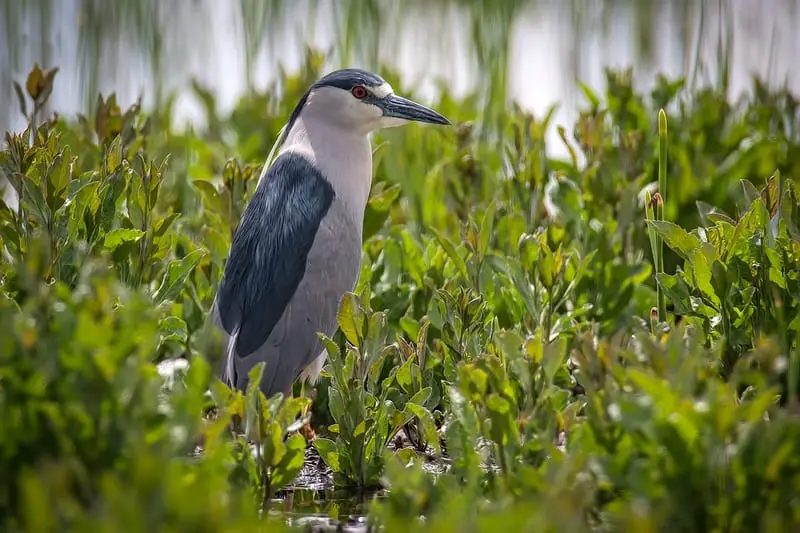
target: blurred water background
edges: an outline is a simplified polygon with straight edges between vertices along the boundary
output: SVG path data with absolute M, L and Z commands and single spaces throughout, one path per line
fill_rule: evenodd
M 306 45 L 330 51 L 330 68 L 352 64 L 376 70 L 381 63 L 398 69 L 406 86 L 416 88 L 423 101 L 434 97 L 441 82 L 460 95 L 472 90 L 504 95 L 538 114 L 558 102 L 555 123 L 571 128 L 581 96 L 576 80 L 602 91 L 606 66 L 632 66 L 636 84 L 646 89 L 658 73 L 687 76 L 690 83 L 726 84 L 731 98 L 749 89 L 752 74 L 758 74 L 773 86 L 784 84 L 800 93 L 800 82 L 795 55 L 800 49 L 800 0 L 289 0 L 1 0 L 0 25 L 0 128 L 18 130 L 26 126 L 13 94 L 12 80 L 22 82 L 33 63 L 60 68 L 49 108 L 68 115 L 88 110 L 98 94 L 116 92 L 119 103 L 126 107 L 142 95 L 145 107 L 156 105 L 174 91 L 180 93 L 175 109 L 175 124 L 193 123 L 202 128 L 202 109 L 189 93 L 193 77 L 212 91 L 222 112 L 229 110 L 245 90 L 267 86 L 281 65 L 290 71 L 300 65 Z

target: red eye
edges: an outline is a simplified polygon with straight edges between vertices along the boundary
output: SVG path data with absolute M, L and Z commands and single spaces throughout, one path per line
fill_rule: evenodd
M 352 93 L 356 98 L 361 99 L 365 98 L 367 95 L 367 90 L 362 86 L 356 86 L 352 88 Z

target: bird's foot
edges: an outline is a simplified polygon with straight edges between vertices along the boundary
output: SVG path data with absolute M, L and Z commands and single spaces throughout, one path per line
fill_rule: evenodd
M 315 433 L 312 427 L 309 419 L 298 431 L 306 440 L 308 442 L 312 441 L 315 437 Z
M 302 409 L 301 415 L 301 419 L 305 419 L 305 422 L 298 432 L 309 442 L 315 438 L 315 433 L 311 425 L 311 417 L 309 412 L 311 409 L 310 403 Z M 305 381 L 301 381 L 301 397 L 306 398 Z M 313 401 L 313 398 L 308 397 L 309 401 Z

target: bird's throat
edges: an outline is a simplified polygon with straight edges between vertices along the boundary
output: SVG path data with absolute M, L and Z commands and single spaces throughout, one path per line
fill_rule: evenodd
M 293 125 L 280 152 L 293 152 L 305 156 L 318 168 L 333 187 L 336 195 L 336 200 L 347 204 L 348 210 L 362 218 L 369 196 L 372 178 L 372 149 L 368 136 L 357 132 L 349 131 L 320 119 L 301 115 Z

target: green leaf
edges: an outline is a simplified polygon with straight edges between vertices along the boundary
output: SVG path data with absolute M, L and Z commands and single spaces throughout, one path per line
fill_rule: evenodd
M 394 454 L 400 461 L 404 467 L 408 466 L 412 460 L 418 459 L 419 457 L 415 450 L 409 447 L 410 448 L 402 448 L 396 451 Z
M 119 172 L 109 176 L 104 182 L 99 194 L 101 201 L 99 215 L 99 227 L 108 232 L 112 228 L 115 218 L 118 213 L 116 206 L 119 199 L 125 189 L 126 184 L 123 176 Z
M 153 236 L 157 238 L 163 236 L 169 228 L 174 221 L 180 216 L 180 213 L 173 213 L 161 218 L 155 223 Z
M 647 224 L 655 230 L 664 240 L 666 244 L 686 261 L 692 261 L 693 251 L 701 247 L 701 241 L 676 224 L 668 221 L 656 220 L 648 220 Z
M 354 346 L 358 347 L 363 337 L 364 312 L 360 308 L 358 298 L 351 292 L 347 292 L 341 299 L 337 315 L 338 324 L 346 339 Z
M 566 359 L 567 355 L 566 342 L 563 337 L 559 337 L 557 341 L 545 345 L 543 355 L 543 368 L 546 379 L 548 383 L 552 383 L 557 372 Z
M 210 211 L 216 213 L 222 213 L 224 209 L 223 203 L 218 191 L 211 182 L 200 179 L 196 179 L 191 182 L 200 193 Z
M 153 297 L 157 304 L 165 300 L 175 298 L 183 289 L 185 280 L 198 264 L 205 255 L 206 251 L 198 249 L 191 252 L 181 259 L 171 261 L 168 266 L 160 285 Z
M 468 270 L 464 259 L 460 256 L 452 243 L 444 236 L 435 229 L 431 227 L 426 228 L 433 234 L 440 246 L 444 249 L 448 256 L 453 262 L 458 271 L 464 278 L 468 279 L 469 277 Z
M 148 210 L 147 201 L 144 190 L 144 185 L 140 176 L 136 172 L 131 172 L 130 179 L 127 190 L 126 206 L 131 223 L 136 227 L 140 228 L 144 228 Z
M 491 239 L 492 238 L 496 212 L 496 204 L 493 200 L 487 208 L 482 219 L 480 229 L 480 233 L 478 253 L 482 257 L 488 253 Z
M 3 245 L 7 246 L 9 250 L 20 251 L 20 236 L 15 227 L 12 226 L 0 225 L 0 250 L 2 250 Z
M 399 196 L 401 189 L 400 184 L 394 184 L 388 187 L 374 191 L 369 200 L 368 204 L 370 208 L 379 211 L 387 211 Z
M 121 138 L 118 134 L 113 140 L 108 149 L 107 154 L 107 172 L 112 175 L 119 167 L 122 160 L 122 155 Z
M 284 453 L 277 467 L 273 469 L 273 476 L 270 484 L 274 487 L 281 487 L 293 481 L 297 476 L 301 470 L 304 464 L 305 439 L 302 435 L 295 433 L 286 440 L 285 444 Z
M 341 472 L 339 458 L 339 453 L 336 445 L 332 440 L 324 438 L 317 438 L 313 440 L 313 445 L 326 465 L 334 472 Z
M 490 393 L 486 399 L 486 406 L 492 422 L 490 430 L 492 440 L 501 445 L 507 445 L 511 441 L 516 441 L 518 437 L 518 431 L 514 419 L 510 403 L 508 399 L 496 393 Z
M 33 213 L 37 221 L 42 227 L 46 228 L 50 221 L 51 214 L 40 188 L 31 180 L 27 179 L 23 180 L 24 188 L 24 199 L 34 208 Z
M 691 256 L 692 274 L 695 285 L 708 300 L 717 307 L 721 304 L 712 284 L 712 269 L 705 255 L 698 249 L 693 252 Z
M 744 208 L 747 209 L 749 208 L 753 201 L 760 198 L 760 194 L 756 187 L 748 180 L 742 179 L 740 183 L 742 187 L 745 199 L 745 204 Z
M 668 221 L 653 220 L 647 222 L 664 240 L 669 247 L 691 265 L 691 277 L 698 290 L 715 306 L 719 306 L 720 302 L 711 282 L 712 278 L 711 262 L 717 258 L 717 253 L 709 243 L 704 243 L 696 236 L 689 233 L 680 226 Z
M 405 409 L 419 420 L 421 430 L 426 442 L 432 446 L 433 446 L 437 454 L 441 454 L 441 447 L 436 430 L 436 426 L 432 415 L 428 409 L 417 403 L 413 402 L 407 402 Z
M 105 235 L 104 244 L 105 248 L 112 250 L 124 243 L 129 242 L 135 242 L 141 239 L 144 234 L 141 230 L 129 228 L 122 228 L 113 230 Z
M 670 299 L 675 307 L 675 313 L 678 315 L 687 315 L 692 314 L 691 295 L 688 287 L 681 277 L 677 275 L 672 275 L 657 273 L 656 278 L 658 283 L 664 291 L 666 296 Z
M 769 267 L 768 276 L 770 281 L 783 289 L 787 289 L 785 278 L 783 274 L 783 262 L 777 251 L 773 248 L 765 248 L 764 251 L 769 263 Z
M 395 378 L 398 384 L 406 393 L 410 393 L 413 388 L 411 366 L 415 360 L 410 356 L 398 369 Z
M 382 228 L 389 216 L 389 209 L 400 194 L 400 184 L 395 184 L 390 187 L 383 188 L 385 182 L 380 182 L 374 187 L 364 214 L 363 233 L 362 238 L 365 242 Z
M 555 282 L 556 268 L 554 255 L 550 250 L 548 246 L 542 246 L 540 253 L 540 257 L 537 264 L 537 268 L 541 281 L 545 288 L 550 289 L 552 288 Z
M 423 407 L 425 403 L 430 397 L 433 389 L 429 386 L 425 387 L 416 393 L 409 401 L 410 403 L 417 404 Z
M 352 435 L 354 438 L 363 435 L 366 431 L 367 427 L 366 420 L 362 420 L 356 427 L 353 431 Z
M 162 337 L 161 342 L 172 341 L 176 341 L 182 343 L 186 342 L 188 334 L 188 329 L 186 323 L 182 318 L 175 316 L 167 316 L 159 322 L 159 329 Z
M 338 389 L 330 387 L 328 391 L 329 398 L 328 405 L 332 418 L 338 422 L 344 417 L 345 413 L 344 401 L 343 400 L 342 395 Z

